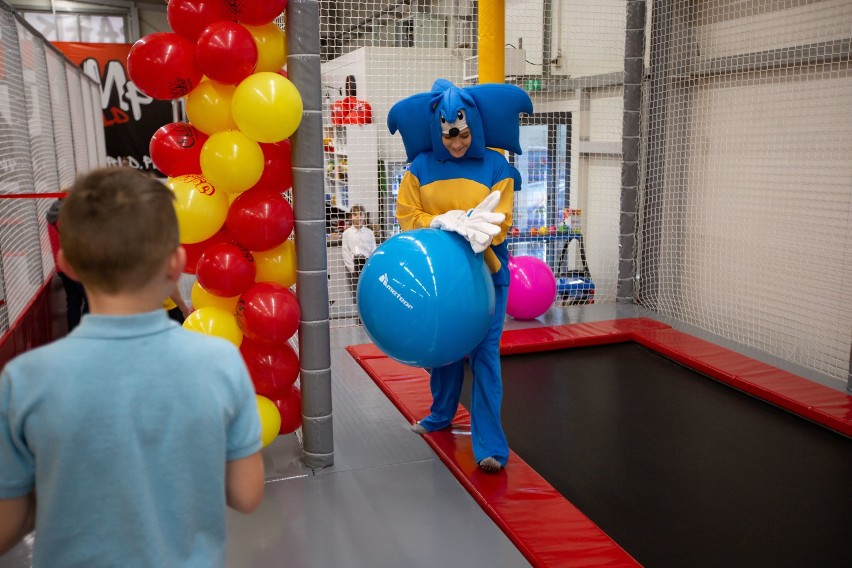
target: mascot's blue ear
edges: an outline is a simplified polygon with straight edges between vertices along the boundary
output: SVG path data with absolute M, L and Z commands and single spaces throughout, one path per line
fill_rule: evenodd
M 419 153 L 432 151 L 431 123 L 432 113 L 430 102 L 435 94 L 428 92 L 410 96 L 395 103 L 388 113 L 387 124 L 392 135 L 399 131 L 405 147 L 408 161 L 412 161 Z
M 488 147 L 507 150 L 517 154 L 522 154 L 519 138 L 519 125 L 518 114 L 523 113 L 532 114 L 533 110 L 532 102 L 528 94 L 521 88 L 513 85 L 494 83 L 465 87 L 465 91 L 469 92 L 475 101 L 484 128 L 485 142 Z

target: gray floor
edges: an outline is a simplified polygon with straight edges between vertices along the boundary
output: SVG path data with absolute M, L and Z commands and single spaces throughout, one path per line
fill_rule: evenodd
M 370 342 L 360 326 L 332 329 L 332 357 L 335 465 L 320 471 L 307 470 L 300 462 L 298 441 L 293 436 L 280 438 L 265 450 L 268 482 L 265 500 L 258 512 L 247 517 L 234 513 L 230 514 L 230 566 L 263 568 L 283 565 L 310 568 L 411 568 L 441 566 L 457 568 L 494 568 L 523 567 L 531 565 L 453 477 L 424 440 L 409 431 L 406 420 L 344 349 L 348 345 Z M 603 306 L 587 309 L 554 310 L 534 322 L 522 322 L 507 318 L 506 329 L 634 316 L 636 311 Z
M 484 567 L 493 568 L 530 566 L 528 562 L 455 479 L 421 438 L 408 430 L 408 423 L 345 350 L 345 346 L 369 341 L 360 327 L 333 328 L 332 357 L 335 465 L 317 472 L 305 467 L 300 460 L 300 444 L 296 435 L 282 436 L 263 451 L 267 474 L 266 496 L 259 509 L 251 515 L 229 513 L 229 567 L 353 568 Z M 553 310 L 533 323 L 507 319 L 506 329 L 652 315 L 636 307 L 611 305 Z M 0 560 L 0 568 L 28 567 L 32 541 L 31 537 Z M 807 376 L 804 371 L 745 349 L 736 350 Z M 669 321 L 669 325 L 725 343 Z
M 265 499 L 259 511 L 247 517 L 233 512 L 229 517 L 230 556 L 229 567 L 256 567 L 289 566 L 311 568 L 358 567 L 380 568 L 448 566 L 461 568 L 530 566 L 523 556 L 461 486 L 422 439 L 408 430 L 408 423 L 344 349 L 346 345 L 369 342 L 361 328 L 347 328 L 333 330 L 332 357 L 335 464 L 321 471 L 307 470 L 299 460 L 299 444 L 295 436 L 281 437 L 264 450 L 268 480 Z

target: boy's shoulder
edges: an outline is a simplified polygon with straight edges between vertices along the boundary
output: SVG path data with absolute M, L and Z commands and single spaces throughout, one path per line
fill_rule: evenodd
M 92 342 L 99 342 L 114 351 L 122 349 L 120 338 L 100 337 L 91 337 L 80 334 L 70 334 L 47 344 L 34 348 L 15 357 L 7 364 L 6 369 L 25 370 L 36 368 L 41 371 L 52 368 L 62 369 L 69 360 L 78 359 L 95 346 Z M 226 356 L 241 357 L 239 350 L 228 340 L 183 328 L 176 325 L 162 331 L 166 340 L 175 350 L 188 356 Z
M 50 389 L 52 384 L 68 376 L 69 361 L 80 357 L 79 348 L 75 347 L 73 342 L 66 337 L 29 350 L 16 356 L 6 364 L 2 371 L 2 377 L 3 388 L 11 388 L 19 394 L 43 392 Z
M 57 390 L 64 392 L 73 383 L 78 386 L 98 384 L 105 376 L 114 377 L 116 367 L 125 366 L 131 370 L 122 374 L 127 386 L 152 375 L 177 376 L 190 382 L 203 379 L 206 384 L 218 384 L 231 391 L 249 375 L 239 348 L 227 340 L 175 326 L 157 340 L 143 339 L 139 341 L 124 342 L 106 339 L 81 338 L 71 335 L 17 356 L 6 365 L 2 373 L 3 388 L 10 388 L 20 396 L 29 399 L 40 397 Z
M 27 369 L 36 366 L 40 367 L 49 366 L 61 367 L 62 363 L 66 355 L 75 352 L 75 348 L 72 341 L 66 336 L 44 345 L 29 350 L 16 356 L 8 362 L 4 370 L 13 369 Z

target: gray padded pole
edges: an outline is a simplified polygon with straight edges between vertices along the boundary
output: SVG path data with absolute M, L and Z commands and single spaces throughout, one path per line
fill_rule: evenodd
M 617 303 L 635 304 L 636 244 L 638 225 L 639 158 L 640 154 L 642 88 L 644 63 L 645 29 L 646 8 L 645 0 L 628 0 L 627 5 L 626 31 L 624 65 L 625 69 L 623 91 L 623 118 L 620 223 L 620 251 L 618 272 Z
M 302 396 L 303 463 L 312 468 L 321 468 L 334 464 L 332 418 L 329 318 L 322 140 L 322 107 L 318 1 L 290 0 L 287 7 L 286 31 L 288 76 L 300 93 L 304 108 L 301 124 L 292 138 L 293 196 L 295 220 L 295 238 L 297 262 L 297 289 L 302 318 L 299 329 L 300 376 Z

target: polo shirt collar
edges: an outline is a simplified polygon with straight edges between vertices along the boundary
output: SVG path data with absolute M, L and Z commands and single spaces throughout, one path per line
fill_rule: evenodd
M 153 311 L 130 315 L 119 316 L 86 314 L 82 319 L 80 324 L 71 332 L 70 337 L 120 339 L 154 334 L 166 331 L 176 326 L 176 322 L 170 318 L 165 309 L 158 309 Z

